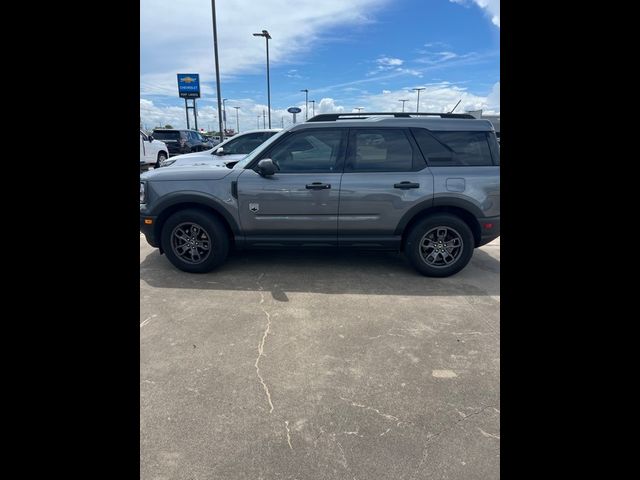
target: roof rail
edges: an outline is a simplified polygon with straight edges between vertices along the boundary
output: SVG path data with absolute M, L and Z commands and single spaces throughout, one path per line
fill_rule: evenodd
M 414 116 L 437 116 L 441 118 L 472 119 L 476 118 L 469 114 L 442 113 L 428 112 L 373 112 L 355 113 L 351 113 L 339 113 L 319 114 L 307 120 L 307 122 L 333 121 L 355 119 L 362 119 L 374 116 L 392 116 L 396 118 L 410 118 Z

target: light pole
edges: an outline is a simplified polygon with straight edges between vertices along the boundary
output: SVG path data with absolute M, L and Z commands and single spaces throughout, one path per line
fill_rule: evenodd
M 309 119 L 308 118 L 308 89 L 302 89 L 301 92 L 305 92 L 305 120 Z
M 223 105 L 223 117 L 224 129 L 226 133 L 227 127 L 227 125 L 226 120 L 227 122 L 226 115 L 226 106 L 225 102 L 229 99 L 224 98 L 222 101 Z
M 315 116 L 315 100 L 310 100 L 310 101 L 312 104 L 312 116 Z
M 406 111 L 405 110 L 405 102 L 409 100 L 407 99 L 399 99 L 401 100 L 397 100 L 403 102 L 402 105 L 402 112 Z
M 214 52 L 216 75 L 217 97 L 217 105 L 218 113 L 221 111 L 221 95 L 220 84 L 219 65 L 218 58 L 217 35 L 216 14 L 215 1 L 216 0 L 212 0 L 212 12 L 213 32 L 214 48 Z M 219 125 L 221 140 L 223 134 L 222 117 L 218 115 L 219 119 Z
M 360 111 L 364 109 L 364 107 L 355 107 L 356 111 L 357 109 L 359 114 L 360 112 Z
M 257 115 L 257 129 L 261 128 L 260 127 L 259 125 L 260 115 Z
M 240 133 L 239 126 L 239 122 L 238 111 L 240 107 L 236 106 L 232 107 L 236 109 L 237 131 L 236 133 Z
M 422 87 L 418 88 L 413 88 L 412 91 L 417 91 L 417 102 L 416 113 L 420 112 L 419 111 L 419 105 L 420 91 L 426 89 L 425 87 Z
M 253 33 L 253 36 L 258 36 L 265 37 L 266 43 L 266 49 L 267 71 L 267 90 L 268 96 L 269 124 L 269 128 L 271 128 L 271 122 L 270 99 L 270 88 L 269 65 L 269 39 L 272 38 L 267 30 L 262 30 L 262 33 Z
M 263 129 L 266 128 L 265 125 L 265 111 L 263 108 Z M 270 124 L 269 127 L 270 128 L 271 128 Z

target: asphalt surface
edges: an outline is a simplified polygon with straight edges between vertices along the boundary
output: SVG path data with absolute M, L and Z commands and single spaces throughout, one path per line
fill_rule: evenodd
M 471 263 L 458 275 L 445 279 L 424 278 L 412 269 L 401 254 L 373 252 L 252 251 L 233 254 L 225 265 L 210 274 L 196 275 L 180 272 L 140 237 L 140 478 L 144 480 L 183 479 L 404 479 L 498 479 L 500 475 L 499 318 L 500 296 L 500 239 L 475 251 Z

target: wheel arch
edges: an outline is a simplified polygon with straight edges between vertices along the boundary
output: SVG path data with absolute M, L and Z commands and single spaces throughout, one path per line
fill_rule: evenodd
M 161 234 L 164 224 L 169 217 L 176 212 L 187 209 L 198 209 L 214 216 L 221 221 L 228 233 L 230 242 L 234 244 L 235 235 L 239 235 L 239 228 L 237 222 L 229 212 L 215 200 L 207 196 L 196 193 L 175 195 L 166 199 L 153 210 L 160 213 L 153 213 L 157 216 L 155 221 L 154 234 L 156 238 L 161 238 Z
M 458 199 L 452 199 L 455 201 L 448 202 L 444 199 L 440 199 L 440 201 L 432 203 L 428 202 L 415 206 L 404 215 L 397 228 L 395 234 L 402 236 L 401 248 L 404 249 L 405 240 L 408 234 L 416 223 L 431 215 L 439 213 L 448 213 L 456 216 L 465 222 L 469 227 L 474 237 L 475 248 L 479 246 L 481 241 L 481 230 L 480 225 L 477 219 L 478 215 L 476 210 L 480 210 L 469 202 L 461 201 Z

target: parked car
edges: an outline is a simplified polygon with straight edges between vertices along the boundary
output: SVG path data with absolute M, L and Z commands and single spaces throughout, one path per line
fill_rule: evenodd
M 457 273 L 469 263 L 475 249 L 497 238 L 500 233 L 500 157 L 494 129 L 490 121 L 473 119 L 469 114 L 360 114 L 323 114 L 279 132 L 234 165 L 164 168 L 143 173 L 140 178 L 140 228 L 150 245 L 160 249 L 175 267 L 188 272 L 209 272 L 224 262 L 231 248 L 289 248 L 294 247 L 365 248 L 403 251 L 413 266 L 425 276 L 444 277 Z
M 198 132 L 196 131 L 184 129 L 154 129 L 153 134 L 154 138 L 164 141 L 168 146 L 169 157 L 176 155 L 203 151 L 214 147 L 213 143 Z
M 258 130 L 252 130 L 234 135 L 223 142 L 217 145 L 212 149 L 201 152 L 176 156 L 166 160 L 160 164 L 160 167 L 210 164 L 222 166 L 228 163 L 239 161 L 269 138 L 282 129 L 260 129 Z
M 148 170 L 149 166 L 158 167 L 161 162 L 169 157 L 168 148 L 165 143 L 154 138 L 154 136 L 148 136 L 142 131 L 140 131 L 140 164 L 141 170 Z

